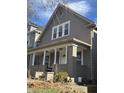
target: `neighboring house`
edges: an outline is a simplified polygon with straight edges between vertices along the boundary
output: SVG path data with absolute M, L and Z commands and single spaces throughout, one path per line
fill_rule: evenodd
M 59 4 L 52 15 L 39 38 L 38 37 L 39 42 L 36 47 L 37 48 L 29 49 L 28 50 L 28 55 L 30 60 L 28 60 L 28 63 L 30 70 L 32 76 L 35 76 L 35 72 L 38 71 L 45 72 L 50 70 L 55 72 L 66 71 L 69 75 L 71 77 L 75 79 L 75 82 L 77 82 L 79 78 L 85 78 L 89 80 L 96 80 L 97 78 L 97 41 L 97 35 L 96 26 L 94 22 L 78 14 L 67 7 L 63 5 Z
M 36 25 L 33 23 L 28 23 L 27 28 L 27 49 L 35 48 L 38 41 L 39 36 L 42 34 L 43 27 L 40 27 Z M 29 62 L 28 61 L 30 60 L 30 56 L 28 54 L 27 59 L 27 67 L 29 70 Z
M 38 39 L 38 38 L 42 32 L 43 27 L 39 27 L 36 25 L 32 23 L 28 23 L 27 30 L 27 48 L 32 48 L 36 47 L 36 43 Z

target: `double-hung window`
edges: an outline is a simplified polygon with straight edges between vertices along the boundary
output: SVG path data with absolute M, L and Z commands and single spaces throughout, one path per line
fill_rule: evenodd
M 52 32 L 52 40 L 59 38 L 61 38 L 65 36 L 68 36 L 70 33 L 70 21 L 66 21 L 68 22 L 65 22 L 56 26 L 53 27 Z
M 57 36 L 62 37 L 63 26 L 59 26 L 59 34 L 58 32 L 59 35 Z
M 52 36 L 53 39 L 57 38 L 57 27 L 56 27 L 54 28 L 53 29 L 53 38 Z
M 64 35 L 68 35 L 69 33 L 69 24 L 67 22 L 64 26 Z

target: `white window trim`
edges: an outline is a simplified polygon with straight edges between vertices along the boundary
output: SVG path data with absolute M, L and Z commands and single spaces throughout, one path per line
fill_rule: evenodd
M 54 30 L 53 32 L 54 28 L 52 28 L 52 35 L 51 40 L 53 40 L 53 34 Z
M 67 36 L 71 35 L 70 34 L 70 20 L 68 21 L 63 23 L 53 27 L 52 30 L 52 35 L 51 40 L 53 40 L 64 37 Z M 65 26 L 63 25 L 68 24 L 68 28 L 69 26 L 68 30 L 68 34 L 66 35 L 64 35 Z M 62 36 L 60 37 L 59 36 L 59 26 L 62 26 Z M 56 38 L 53 38 L 54 33 L 54 29 L 57 28 L 57 34 Z
M 68 22 L 65 22 L 63 26 L 64 26 L 63 29 L 63 36 L 69 36 L 70 34 L 70 21 L 66 21 Z M 68 28 L 69 26 L 68 30 L 68 34 L 66 35 L 64 35 L 65 25 L 66 24 L 68 24 Z
M 52 36 L 51 40 L 57 39 L 58 37 L 58 27 L 56 26 L 55 25 L 52 29 Z M 54 33 L 54 29 L 57 28 L 57 31 L 56 38 L 53 38 Z
M 65 27 L 66 26 L 62 25 L 63 29 L 62 30 L 62 38 L 64 35 L 64 31 Z

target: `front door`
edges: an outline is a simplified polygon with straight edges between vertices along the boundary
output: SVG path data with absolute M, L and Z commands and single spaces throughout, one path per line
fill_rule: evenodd
M 45 59 L 45 63 L 46 69 L 47 71 L 51 71 L 52 70 L 52 66 L 53 64 L 51 58 L 51 52 L 49 52 L 47 51 Z
M 66 63 L 66 59 L 65 48 L 62 48 L 59 52 L 59 64 L 65 64 Z

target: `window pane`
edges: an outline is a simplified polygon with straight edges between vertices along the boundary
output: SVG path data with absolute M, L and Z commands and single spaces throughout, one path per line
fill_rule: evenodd
M 59 37 L 63 36 L 62 35 L 62 26 L 59 26 Z
M 57 28 L 54 28 L 53 37 L 54 38 L 58 37 L 57 36 Z
M 77 52 L 77 62 L 81 62 L 81 52 Z
M 68 30 L 69 26 L 70 25 L 66 24 L 65 25 L 64 35 L 68 35 Z

